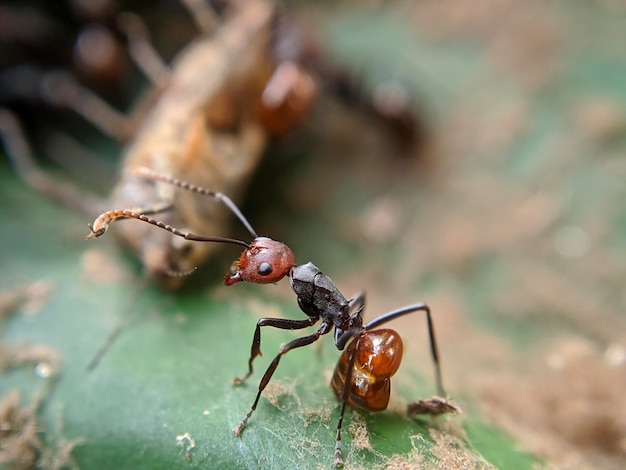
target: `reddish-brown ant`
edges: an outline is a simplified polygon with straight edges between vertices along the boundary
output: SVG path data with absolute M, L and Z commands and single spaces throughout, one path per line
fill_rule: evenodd
M 255 400 L 250 410 L 233 431 L 238 437 L 256 408 L 262 393 L 277 368 L 282 356 L 291 350 L 311 344 L 334 329 L 334 341 L 337 348 L 343 351 L 336 368 L 331 384 L 342 405 L 337 431 L 335 462 L 337 466 L 343 465 L 341 454 L 341 427 L 346 406 L 371 411 L 380 411 L 387 408 L 390 392 L 390 378 L 398 369 L 402 355 L 402 339 L 393 329 L 373 329 L 401 316 L 416 312 L 424 312 L 427 317 L 428 331 L 438 393 L 444 397 L 438 353 L 430 310 L 426 304 L 412 305 L 383 315 L 364 325 L 362 315 L 365 305 L 365 296 L 363 292 L 348 300 L 330 279 L 311 263 L 295 265 L 293 251 L 284 244 L 267 237 L 259 237 L 234 203 L 224 194 L 208 190 L 143 168 L 137 172 L 137 176 L 170 184 L 194 192 L 216 198 L 237 216 L 254 238 L 250 243 L 235 239 L 200 235 L 182 231 L 144 214 L 123 210 L 107 211 L 96 218 L 86 239 L 98 237 L 106 232 L 111 222 L 120 219 L 135 219 L 161 228 L 187 240 L 236 244 L 245 247 L 232 272 L 225 276 L 224 284 L 229 285 L 244 281 L 259 284 L 275 283 L 288 276 L 300 308 L 309 318 L 302 320 L 275 318 L 262 318 L 257 323 L 253 338 L 247 373 L 241 378 L 233 379 L 236 384 L 244 383 L 253 372 L 253 361 L 261 352 L 261 327 L 268 326 L 281 329 L 294 330 L 310 327 L 322 320 L 316 332 L 293 340 L 282 347 L 267 369 L 260 382 Z

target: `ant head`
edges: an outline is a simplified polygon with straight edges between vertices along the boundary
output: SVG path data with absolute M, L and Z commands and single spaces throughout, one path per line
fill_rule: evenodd
M 257 237 L 252 242 L 248 248 L 244 251 L 234 266 L 234 272 L 226 275 L 224 281 L 226 285 L 231 285 L 242 281 L 260 284 L 265 284 L 277 282 L 287 275 L 294 265 L 294 255 L 291 249 L 282 243 L 278 242 L 266 237 Z

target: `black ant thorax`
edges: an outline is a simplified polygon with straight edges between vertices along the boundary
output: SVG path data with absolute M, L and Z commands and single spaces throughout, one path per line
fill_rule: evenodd
M 300 307 L 308 316 L 313 317 L 320 318 L 324 321 L 339 327 L 343 327 L 349 316 L 349 302 L 337 288 L 333 281 L 316 266 L 309 261 L 308 263 L 294 267 L 291 272 L 289 278 L 292 289 L 297 296 Z
M 351 313 L 355 304 L 354 299 L 346 299 L 331 279 L 312 263 L 309 262 L 303 265 L 294 267 L 291 271 L 289 279 L 292 289 L 297 296 L 298 305 L 303 312 L 313 319 L 321 319 L 321 324 L 318 330 L 321 334 L 326 334 L 334 328 L 334 342 L 337 349 L 343 350 L 350 335 L 346 336 L 345 332 L 355 332 L 361 330 L 363 326 L 361 310 L 357 310 Z M 359 299 L 356 304 L 360 303 Z

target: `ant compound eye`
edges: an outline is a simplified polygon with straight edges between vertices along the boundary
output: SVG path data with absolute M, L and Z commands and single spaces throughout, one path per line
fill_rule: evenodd
M 257 270 L 257 273 L 261 276 L 266 276 L 272 273 L 273 269 L 272 265 L 268 262 L 262 262 L 259 266 Z

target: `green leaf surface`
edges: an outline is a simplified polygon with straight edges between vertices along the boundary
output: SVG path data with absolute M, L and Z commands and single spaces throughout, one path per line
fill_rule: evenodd
M 374 414 L 348 412 L 344 428 L 344 456 L 347 468 L 477 468 L 528 469 L 552 464 L 559 468 L 623 468 L 624 402 L 623 346 L 626 227 L 624 150 L 626 146 L 626 59 L 623 48 L 624 13 L 584 2 L 515 3 L 458 12 L 453 3 L 436 6 L 407 2 L 382 11 L 322 5 L 319 28 L 327 33 L 328 50 L 371 91 L 382 81 L 395 79 L 408 89 L 416 114 L 428 120 L 433 147 L 402 156 L 385 131 L 357 112 L 326 104 L 310 123 L 302 144 L 294 137 L 270 149 L 244 209 L 258 231 L 285 241 L 295 250 L 297 262 L 314 261 L 348 295 L 364 288 L 368 294 L 367 318 L 422 299 L 432 306 L 441 351 L 445 386 L 465 413 L 436 421 L 406 416 L 405 404 L 434 392 L 423 317 L 397 321 L 406 346 L 405 362 L 395 378 L 390 410 Z M 42 398 L 36 412 L 41 462 L 84 468 L 329 468 L 332 464 L 339 407 L 328 384 L 338 355 L 331 338 L 286 355 L 241 437 L 232 431 L 251 407 L 261 375 L 281 345 L 296 337 L 296 333 L 266 329 L 254 374 L 245 386 L 232 386 L 231 379 L 245 372 L 255 323 L 262 316 L 303 317 L 288 286 L 221 285 L 221 277 L 238 253 L 230 247 L 195 275 L 181 292 L 170 294 L 142 281 L 135 262 L 115 244 L 114 236 L 85 242 L 87 220 L 27 189 L 4 160 L 0 162 L 0 291 L 26 293 L 2 311 L 1 354 L 32 353 L 0 376 L 0 397 L 19 389 L 23 411 Z M 93 372 L 86 367 L 105 340 L 121 323 L 125 327 Z M 58 379 L 42 379 L 42 366 L 53 364 L 61 356 Z M 51 348 L 32 352 L 33 345 Z

